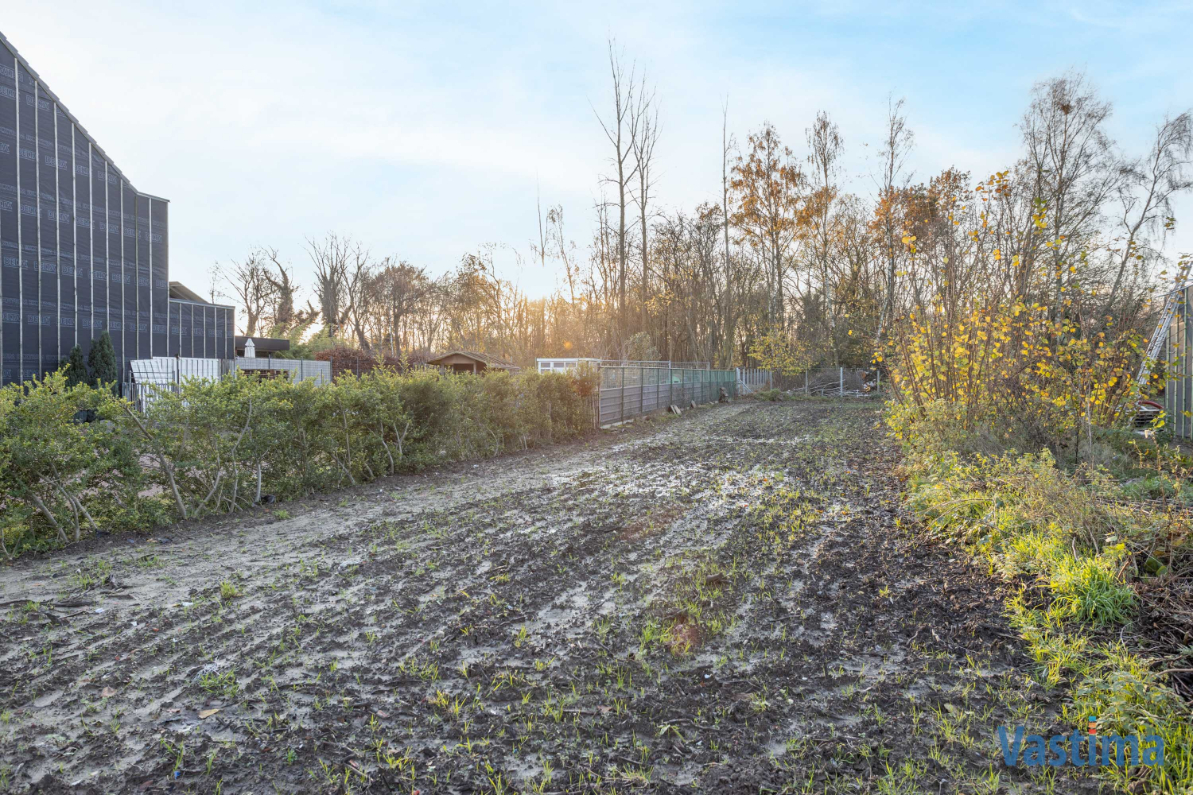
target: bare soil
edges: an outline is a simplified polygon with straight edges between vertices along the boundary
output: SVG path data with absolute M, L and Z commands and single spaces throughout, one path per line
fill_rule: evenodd
M 1062 694 L 1042 691 L 1005 620 L 994 583 L 957 553 L 918 541 L 914 522 L 899 510 L 898 452 L 882 437 L 874 402 L 803 401 L 724 405 L 653 421 L 578 444 L 382 481 L 334 495 L 161 530 L 153 537 L 101 538 L 85 548 L 19 562 L 0 571 L 0 786 L 46 792 L 907 792 L 1084 791 L 1092 786 L 1076 778 L 1035 777 L 1003 764 L 994 729 L 1020 723 L 1049 735 Z

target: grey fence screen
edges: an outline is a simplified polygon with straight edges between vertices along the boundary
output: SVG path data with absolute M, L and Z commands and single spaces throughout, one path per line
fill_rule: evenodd
M 686 407 L 693 403 L 702 404 L 719 401 L 723 389 L 726 397 L 733 398 L 737 396 L 737 378 L 734 370 L 719 370 L 632 366 L 626 367 L 606 366 L 600 368 L 600 387 L 598 392 L 597 421 L 599 425 L 614 423 L 666 408 L 671 405 Z
M 1193 412 L 1193 369 L 1190 365 L 1190 353 L 1193 349 L 1193 326 L 1190 322 L 1191 301 L 1193 286 L 1187 286 L 1179 289 L 1177 307 L 1168 329 L 1166 350 L 1162 358 L 1166 361 L 1167 370 L 1162 400 L 1167 418 L 1168 426 L 1176 436 L 1187 438 L 1193 437 L 1193 417 L 1188 416 L 1186 412 Z

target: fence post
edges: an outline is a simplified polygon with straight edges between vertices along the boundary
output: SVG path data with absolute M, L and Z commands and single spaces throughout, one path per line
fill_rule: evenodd
M 673 380 L 672 370 L 669 363 L 668 372 L 669 392 L 668 407 L 674 404 L 673 390 L 674 378 Z
M 625 367 L 618 368 L 619 378 L 620 408 L 619 422 L 624 422 L 625 416 L 625 390 L 624 375 Z
M 843 397 L 844 392 L 843 379 L 843 367 L 839 367 L 839 396 Z
M 881 371 L 877 369 L 876 374 L 876 393 L 880 395 L 881 393 Z
M 645 415 L 645 403 L 644 399 L 645 395 L 645 384 L 644 367 L 640 366 L 639 368 L 640 392 L 640 396 L 639 415 Z
M 805 395 L 806 397 L 810 396 L 809 379 L 809 371 L 805 369 Z

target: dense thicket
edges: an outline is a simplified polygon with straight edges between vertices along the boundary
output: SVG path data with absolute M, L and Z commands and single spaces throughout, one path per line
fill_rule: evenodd
M 245 509 L 266 499 L 287 499 L 438 463 L 487 456 L 576 437 L 592 425 L 580 382 L 564 375 L 492 373 L 483 378 L 422 373 L 400 374 L 378 367 L 359 378 L 346 373 L 327 386 L 241 376 L 216 382 L 196 380 L 185 383 L 177 393 L 162 391 L 141 415 L 107 390 L 68 382 L 64 372 L 0 390 L 0 553 L 10 557 L 27 548 L 69 543 L 89 531 L 144 528 L 159 523 Z

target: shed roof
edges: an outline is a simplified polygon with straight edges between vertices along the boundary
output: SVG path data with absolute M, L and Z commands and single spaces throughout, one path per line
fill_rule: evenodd
M 281 338 L 256 337 L 252 337 L 255 349 L 258 354 L 288 351 L 290 348 L 290 340 Z M 236 350 L 243 350 L 247 341 L 250 337 L 238 335 L 234 337 Z
M 184 300 L 198 303 L 210 303 L 201 296 L 178 281 L 169 281 L 169 298 Z
M 472 351 L 457 349 L 436 356 L 427 360 L 427 364 L 434 365 L 445 364 L 447 359 L 454 356 L 462 356 L 484 365 L 488 368 L 508 370 L 519 370 L 520 368 L 511 362 L 489 354 Z

